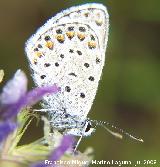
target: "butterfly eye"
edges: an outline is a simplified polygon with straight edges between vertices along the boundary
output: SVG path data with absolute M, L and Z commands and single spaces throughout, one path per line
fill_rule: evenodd
M 91 128 L 92 127 L 90 123 L 88 123 L 86 128 L 85 131 L 86 132 L 88 132 Z

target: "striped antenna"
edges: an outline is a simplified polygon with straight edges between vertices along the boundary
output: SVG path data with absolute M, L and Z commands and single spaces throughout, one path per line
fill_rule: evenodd
M 122 139 L 123 137 L 123 135 L 121 134 L 123 134 L 129 137 L 134 140 L 141 142 L 144 142 L 143 139 L 140 138 L 132 135 L 122 129 L 119 128 L 113 125 L 108 122 L 104 121 L 90 120 L 91 122 L 95 123 L 95 126 L 101 126 L 111 134 L 116 137 Z M 108 128 L 107 126 L 108 126 L 120 132 L 121 133 L 115 132 L 113 131 Z

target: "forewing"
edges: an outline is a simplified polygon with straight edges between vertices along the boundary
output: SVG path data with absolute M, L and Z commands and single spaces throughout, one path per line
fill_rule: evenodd
M 29 63 L 32 70 L 32 74 L 34 81 L 37 86 L 42 86 L 51 85 L 56 83 L 61 87 L 61 91 L 59 94 L 52 96 L 52 95 L 44 97 L 44 107 L 48 108 L 52 108 L 55 112 L 60 112 L 64 110 L 69 114 L 81 117 L 82 118 L 86 118 L 95 97 L 105 60 L 105 51 L 108 38 L 108 27 L 109 25 L 108 20 L 108 16 L 106 8 L 102 5 L 98 4 L 86 4 L 84 5 L 70 8 L 58 14 L 52 18 L 43 26 L 27 41 L 26 46 L 26 52 Z

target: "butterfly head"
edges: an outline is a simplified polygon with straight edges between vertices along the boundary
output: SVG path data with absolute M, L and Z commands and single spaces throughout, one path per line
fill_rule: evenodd
M 89 120 L 85 120 L 87 121 L 83 122 L 83 126 L 82 127 L 78 127 L 78 126 L 75 128 L 69 130 L 68 129 L 66 133 L 69 134 L 77 136 L 81 136 L 86 137 L 84 136 L 89 136 L 94 132 L 95 132 L 96 129 L 95 129 L 92 124 Z

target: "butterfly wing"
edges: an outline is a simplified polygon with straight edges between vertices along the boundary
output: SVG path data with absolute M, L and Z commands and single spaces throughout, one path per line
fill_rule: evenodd
M 91 3 L 69 8 L 70 9 L 65 10 L 53 17 L 43 26 L 27 41 L 25 49 L 26 53 L 32 72 L 32 76 L 35 83 L 38 87 L 43 86 L 51 85 L 55 83 L 61 87 L 61 92 L 56 95 L 45 96 L 43 101 L 45 108 L 51 108 L 57 113 L 65 109 L 66 113 L 84 119 L 86 118 L 95 97 L 105 60 L 105 54 L 106 46 L 108 38 L 109 18 L 106 8 L 100 4 L 95 4 Z

